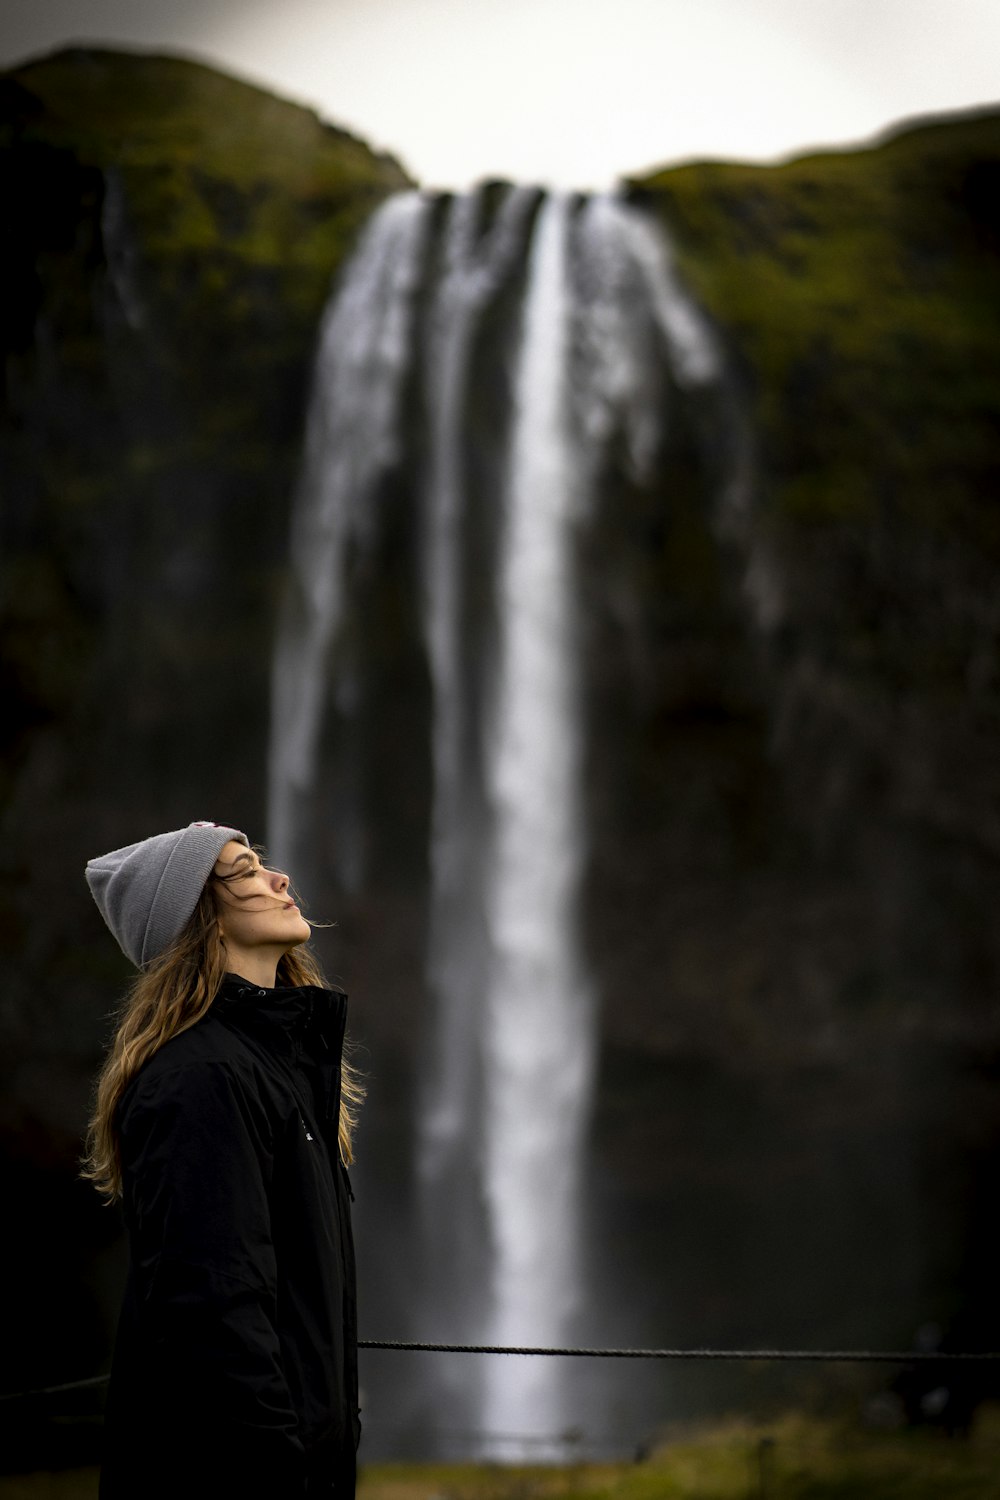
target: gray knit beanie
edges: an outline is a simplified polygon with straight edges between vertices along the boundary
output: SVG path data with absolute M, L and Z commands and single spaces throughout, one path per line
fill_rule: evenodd
M 89 887 L 104 919 L 126 956 L 140 969 L 164 952 L 181 932 L 194 911 L 207 880 L 225 844 L 234 839 L 250 847 L 246 835 L 237 829 L 209 822 L 193 822 L 185 828 L 146 839 L 88 861 L 85 872 Z

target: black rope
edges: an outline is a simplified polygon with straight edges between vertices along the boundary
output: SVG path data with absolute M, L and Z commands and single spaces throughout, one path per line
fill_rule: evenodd
M 907 1364 L 921 1362 L 942 1364 L 964 1362 L 990 1362 L 1000 1360 L 1000 1352 L 970 1352 L 764 1349 L 740 1350 L 701 1348 L 621 1348 L 510 1346 L 454 1344 L 388 1340 L 359 1340 L 358 1349 L 534 1357 L 556 1357 L 681 1360 L 779 1361 Z M 0 1395 L 0 1404 L 18 1400 L 37 1399 L 100 1386 L 108 1381 L 109 1375 L 101 1375 L 56 1385 Z
M 47 1387 L 31 1389 L 20 1392 L 0 1394 L 0 1404 L 21 1400 L 38 1399 L 75 1391 L 98 1387 L 107 1383 L 110 1377 L 105 1374 Z
M 907 1363 L 922 1361 L 943 1363 L 965 1361 L 979 1362 L 1000 1360 L 1000 1352 L 957 1353 L 925 1351 L 894 1352 L 890 1351 L 798 1350 L 761 1349 L 741 1350 L 698 1348 L 679 1349 L 657 1348 L 537 1347 L 429 1343 L 383 1340 L 361 1340 L 357 1346 L 361 1349 L 527 1356 L 689 1360 L 694 1359 L 708 1360 L 858 1362 Z

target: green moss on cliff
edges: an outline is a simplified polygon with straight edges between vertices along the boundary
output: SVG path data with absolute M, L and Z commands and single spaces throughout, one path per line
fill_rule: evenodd
M 720 327 L 733 356 L 758 448 L 758 517 L 780 550 L 794 624 L 839 651 L 871 652 L 841 607 L 878 617 L 884 666 L 895 618 L 895 669 L 917 678 L 931 668 L 956 676 L 984 645 L 984 622 L 971 619 L 988 576 L 1000 565 L 1000 456 L 996 437 L 1000 398 L 1000 299 L 996 296 L 1000 224 L 1000 113 L 987 112 L 910 127 L 866 150 L 814 155 L 773 167 L 698 162 L 630 183 L 631 191 L 663 215 L 684 277 Z
M 39 110 L 24 123 L 21 140 L 67 147 L 102 170 L 117 169 L 126 185 L 131 211 L 142 228 L 145 251 L 158 260 L 221 252 L 244 263 L 281 269 L 289 296 L 303 302 L 315 301 L 315 280 L 323 287 L 358 224 L 386 193 L 410 185 L 405 172 L 393 158 L 377 155 L 353 135 L 325 124 L 311 112 L 189 60 L 96 51 L 69 51 L 22 67 L 7 76 L 38 102 Z
M 183 491 L 192 467 L 201 466 L 210 492 L 250 479 L 248 495 L 287 490 L 298 445 L 309 360 L 330 281 L 364 221 L 384 196 L 409 184 L 401 166 L 303 109 L 183 59 L 76 50 L 34 62 L 0 77 L 0 135 L 5 203 L 11 228 L 5 248 L 6 338 L 11 416 L 6 455 L 23 487 L 61 510 L 79 503 L 112 511 L 123 492 L 142 505 L 156 484 Z M 30 414 L 34 433 L 17 432 L 21 412 Z
M 786 481 L 796 477 L 791 503 L 796 515 L 804 514 L 801 474 L 808 465 L 827 470 L 815 496 L 817 517 L 870 508 L 875 498 L 858 476 L 879 468 L 918 482 L 918 490 L 954 472 L 990 471 L 996 456 L 990 424 L 1000 405 L 1000 304 L 996 296 L 997 249 L 1000 245 L 1000 113 L 913 129 L 869 150 L 812 156 L 771 168 L 700 162 L 632 184 L 654 198 L 670 227 L 684 275 L 739 349 L 781 504 Z
M 0 182 L 7 223 L 0 250 L 0 336 L 6 399 L 0 417 L 3 511 L 0 532 L 0 679 L 8 711 L 0 796 L 7 834 L 0 884 L 5 908 L 23 929 L 22 953 L 74 953 L 94 935 L 84 893 L 41 901 L 32 885 L 47 835 L 70 838 L 64 869 L 76 869 L 86 848 L 119 843 L 129 827 L 157 827 L 207 806 L 254 830 L 262 829 L 271 643 L 317 329 L 335 275 L 369 215 L 387 195 L 410 184 L 401 166 L 308 111 L 183 59 L 75 49 L 0 74 Z M 45 955 L 9 975 L 12 1015 L 26 994 L 60 993 Z M 225 771 L 206 771 L 205 726 L 218 726 L 223 704 L 225 721 L 238 725 Z M 37 1021 L 63 1035 L 65 1015 Z M 86 984 L 76 995 L 78 1013 L 87 1013 Z

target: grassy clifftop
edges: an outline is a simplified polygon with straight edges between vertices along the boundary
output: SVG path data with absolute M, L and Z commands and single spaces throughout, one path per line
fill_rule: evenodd
M 987 530 L 979 538 L 995 552 L 1000 546 L 996 509 L 980 509 L 973 524 L 969 502 L 988 493 L 996 478 L 995 415 L 1000 408 L 1000 306 L 996 294 L 1000 230 L 1000 110 L 916 124 L 865 150 L 815 154 L 774 167 L 699 162 L 631 182 L 631 190 L 652 201 L 669 223 L 681 269 L 738 354 L 761 444 L 765 488 L 772 501 L 792 519 L 871 523 L 891 497 L 936 525 L 952 518 Z
M 26 65 L 4 78 L 6 127 L 22 151 L 45 145 L 70 149 L 83 162 L 120 173 L 129 191 L 130 210 L 143 229 L 144 250 L 163 264 L 171 258 L 224 251 L 228 258 L 284 272 L 288 296 L 304 307 L 315 306 L 317 287 L 325 289 L 332 267 L 357 224 L 386 193 L 409 185 L 405 172 L 393 158 L 373 153 L 359 138 L 322 122 L 311 112 L 190 60 L 76 49 Z
M 893 694 L 913 692 L 935 714 L 994 720 L 998 710 L 995 662 L 998 623 L 992 601 L 1000 554 L 998 414 L 1000 410 L 1000 109 L 914 123 L 866 149 L 816 154 L 771 167 L 704 161 L 634 180 L 628 189 L 664 218 L 684 277 L 716 322 L 730 351 L 756 451 L 756 528 L 774 551 L 783 585 L 781 617 L 796 651 L 855 681 L 864 679 Z M 982 835 L 993 846 L 1000 828 L 991 816 Z

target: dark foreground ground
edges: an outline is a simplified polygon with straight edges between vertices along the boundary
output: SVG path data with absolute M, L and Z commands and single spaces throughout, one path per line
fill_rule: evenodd
M 364 1470 L 358 1500 L 676 1500 L 900 1500 L 1000 1500 L 1000 1407 L 982 1410 L 968 1439 L 955 1440 L 930 1431 L 862 1432 L 856 1426 L 793 1415 L 763 1425 L 736 1420 L 668 1437 L 663 1446 L 642 1462 L 549 1468 L 514 1468 L 479 1465 L 377 1465 Z M 0 1477 L 0 1500 L 96 1500 L 98 1471 L 90 1469 L 59 1473 Z

